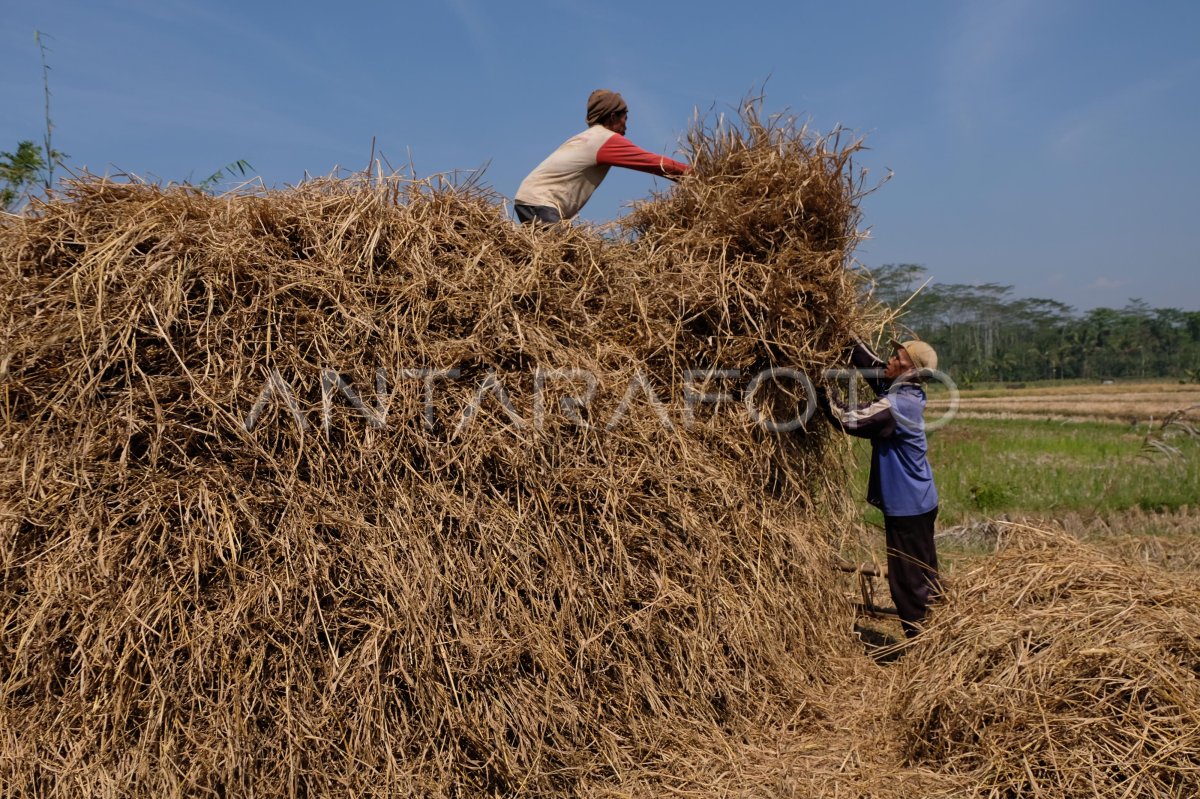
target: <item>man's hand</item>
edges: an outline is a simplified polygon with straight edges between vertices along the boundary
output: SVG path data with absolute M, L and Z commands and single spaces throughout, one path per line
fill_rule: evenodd
M 852 335 L 850 339 L 851 343 L 848 348 L 847 357 L 851 364 L 859 369 L 880 368 L 886 364 L 886 359 L 880 358 L 860 336 Z
M 856 334 L 851 336 L 851 341 L 854 348 L 864 353 L 877 361 L 882 360 L 866 341 L 864 338 Z

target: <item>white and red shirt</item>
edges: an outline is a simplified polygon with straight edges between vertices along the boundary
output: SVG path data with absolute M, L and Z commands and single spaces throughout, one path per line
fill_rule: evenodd
M 606 175 L 611 166 L 620 166 L 662 176 L 675 176 L 685 174 L 691 168 L 666 156 L 651 153 L 638 147 L 623 136 L 600 125 L 595 125 L 566 141 L 530 173 L 521 184 L 514 198 L 517 204 L 554 207 L 564 220 L 574 217 L 582 208 Z

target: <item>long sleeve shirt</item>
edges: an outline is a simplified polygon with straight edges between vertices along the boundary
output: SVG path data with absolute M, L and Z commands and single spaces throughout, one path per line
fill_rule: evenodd
M 826 412 L 832 423 L 849 434 L 869 439 L 873 448 L 867 499 L 890 516 L 914 516 L 929 512 L 938 506 L 938 494 L 927 456 L 927 443 L 924 426 L 925 393 L 919 382 L 890 382 L 880 376 L 867 374 L 867 381 L 877 395 L 874 400 L 852 408 L 831 397 Z M 857 341 L 851 356 L 851 363 L 860 369 L 881 370 L 885 363 Z
M 576 216 L 612 167 L 618 166 L 669 177 L 685 174 L 691 167 L 662 155 L 658 155 L 639 148 L 623 136 L 600 125 L 595 125 L 566 141 L 531 172 L 520 185 L 514 199 L 519 204 L 554 207 L 564 220 Z

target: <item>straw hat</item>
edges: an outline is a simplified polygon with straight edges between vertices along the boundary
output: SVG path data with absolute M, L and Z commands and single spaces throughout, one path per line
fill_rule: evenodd
M 937 353 L 928 343 L 918 340 L 911 340 L 902 342 L 892 338 L 891 342 L 892 346 L 905 349 L 915 368 L 924 371 L 933 371 L 937 369 L 938 359 Z

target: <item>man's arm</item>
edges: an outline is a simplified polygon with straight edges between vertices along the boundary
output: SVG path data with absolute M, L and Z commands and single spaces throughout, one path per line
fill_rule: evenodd
M 867 344 L 857 337 L 853 337 L 847 349 L 847 356 L 851 364 L 859 370 L 880 370 L 873 375 L 863 375 L 864 379 L 875 392 L 877 396 L 881 396 L 888 390 L 889 381 L 882 376 L 882 371 L 886 366 L 886 361 L 874 353 Z
M 895 418 L 892 413 L 890 397 L 885 394 L 873 402 L 863 404 L 855 408 L 850 408 L 821 390 L 818 395 L 819 405 L 831 423 L 836 427 L 851 435 L 864 438 L 878 438 L 889 437 L 894 433 L 896 426 Z
M 651 153 L 638 147 L 620 134 L 613 134 L 597 151 L 596 164 L 623 167 L 666 177 L 676 177 L 690 172 L 690 167 L 666 156 Z

